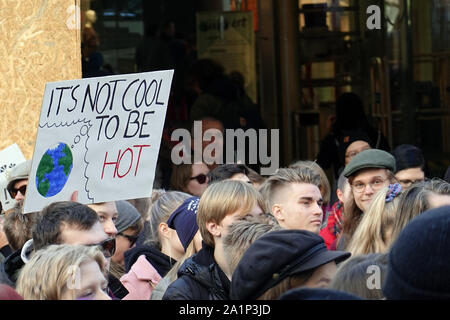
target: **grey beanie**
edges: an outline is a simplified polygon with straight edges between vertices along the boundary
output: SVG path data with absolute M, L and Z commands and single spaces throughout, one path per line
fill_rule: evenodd
M 137 209 L 131 204 L 127 201 L 123 200 L 115 201 L 117 209 L 118 215 L 115 225 L 118 233 L 122 232 L 135 224 L 141 217 Z
M 15 166 L 9 171 L 6 172 L 7 186 L 7 190 L 9 190 L 14 186 L 15 182 L 20 181 L 18 180 L 28 179 L 31 169 L 32 162 L 31 160 L 27 160 L 27 161 L 21 163 Z

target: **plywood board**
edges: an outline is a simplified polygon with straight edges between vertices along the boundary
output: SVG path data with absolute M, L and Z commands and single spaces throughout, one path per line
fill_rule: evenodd
M 28 160 L 32 157 L 44 89 L 47 82 L 81 78 L 80 23 L 79 0 L 0 0 L 0 99 L 2 114 L 0 118 L 0 150 L 16 142 Z

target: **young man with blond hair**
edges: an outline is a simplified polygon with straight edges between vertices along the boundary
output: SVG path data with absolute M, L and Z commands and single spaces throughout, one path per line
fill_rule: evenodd
M 277 220 L 281 227 L 287 229 L 307 230 L 318 234 L 321 228 L 323 216 L 322 205 L 323 201 L 320 190 L 320 176 L 311 169 L 306 167 L 301 167 L 296 169 L 286 168 L 280 168 L 262 184 L 259 190 L 266 201 L 266 210 L 269 210 Z
M 230 282 L 232 273 L 225 257 L 223 239 L 227 235 L 229 225 L 247 214 L 257 215 L 262 213 L 263 201 L 261 195 L 249 184 L 241 181 L 226 180 L 214 183 L 207 188 L 200 199 L 197 215 L 197 222 L 203 241 L 203 247 L 198 253 L 185 261 L 178 271 L 178 278 L 167 289 L 162 300 L 225 300 L 229 299 Z

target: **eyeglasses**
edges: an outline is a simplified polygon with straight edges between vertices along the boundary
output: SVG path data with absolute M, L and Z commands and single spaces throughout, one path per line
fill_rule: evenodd
M 385 179 L 377 178 L 367 184 L 375 191 L 377 191 L 383 187 L 385 182 L 388 179 Z M 353 191 L 354 190 L 359 193 L 362 193 L 365 189 L 367 185 L 361 182 L 356 182 L 358 183 L 352 184 Z
M 18 192 L 20 192 L 24 197 L 26 192 L 27 186 L 28 185 L 24 185 L 19 188 L 18 189 L 14 188 L 9 189 L 8 191 L 10 195 L 13 199 L 15 198 Z
M 196 179 L 199 184 L 204 184 L 206 181 L 207 180 L 207 176 L 204 174 L 200 174 L 194 177 L 192 177 L 188 180 L 191 180 Z
M 133 246 L 136 242 L 138 240 L 138 236 L 136 234 L 135 236 L 131 235 L 128 235 L 121 233 L 116 234 L 119 235 L 123 237 L 127 238 L 130 243 L 130 246 Z
M 101 250 L 105 257 L 105 258 L 109 258 L 113 256 L 115 252 L 116 248 L 116 243 L 115 238 L 109 238 L 97 244 L 92 244 L 88 246 L 98 246 Z

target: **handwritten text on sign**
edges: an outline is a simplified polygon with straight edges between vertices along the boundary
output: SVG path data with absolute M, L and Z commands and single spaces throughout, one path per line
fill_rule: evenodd
M 51 202 L 62 200 L 69 200 L 72 193 L 78 190 L 78 201 L 82 203 L 93 203 L 150 196 L 151 192 L 173 74 L 173 70 L 48 83 L 45 89 L 31 172 L 25 205 L 25 212 L 38 211 Z

